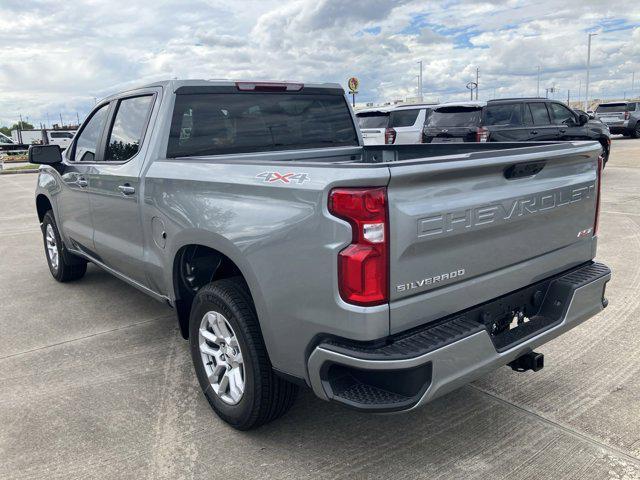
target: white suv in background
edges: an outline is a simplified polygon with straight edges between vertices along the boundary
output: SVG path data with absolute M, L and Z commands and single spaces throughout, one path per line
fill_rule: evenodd
M 431 104 L 415 104 L 390 107 L 371 108 L 355 112 L 365 145 L 396 144 L 414 144 L 421 143 L 423 128 L 431 112 Z

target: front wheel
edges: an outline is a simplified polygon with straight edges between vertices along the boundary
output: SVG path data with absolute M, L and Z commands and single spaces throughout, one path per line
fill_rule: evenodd
M 250 430 L 283 415 L 292 405 L 297 393 L 297 386 L 275 375 L 268 357 L 252 301 L 244 282 L 239 278 L 215 281 L 201 288 L 194 298 L 190 316 L 190 348 L 196 374 L 202 389 L 210 405 L 220 418 L 238 430 Z
M 66 282 L 76 280 L 84 276 L 87 268 L 87 261 L 68 252 L 64 246 L 51 209 L 44 216 L 42 226 L 44 244 L 47 261 L 51 274 L 58 282 Z
M 633 138 L 640 138 L 640 121 L 637 122 L 632 134 Z

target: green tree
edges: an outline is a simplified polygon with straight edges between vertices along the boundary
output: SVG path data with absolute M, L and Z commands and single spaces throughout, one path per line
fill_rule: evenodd
M 0 132 L 10 137 L 11 135 L 11 131 L 19 128 L 19 123 L 14 123 L 13 125 L 9 127 L 5 126 L 0 127 Z M 34 128 L 34 126 L 28 122 L 23 121 L 21 124 L 21 129 L 25 130 Z

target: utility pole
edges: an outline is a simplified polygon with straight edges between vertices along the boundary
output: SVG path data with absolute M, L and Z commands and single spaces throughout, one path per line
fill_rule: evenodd
M 537 66 L 537 96 L 539 99 L 540 95 L 540 66 Z
M 567 90 L 567 104 L 569 107 L 570 103 L 570 90 Z
M 419 64 L 420 68 L 419 78 L 418 85 L 419 90 L 418 95 L 420 103 L 422 103 L 423 99 L 423 63 L 421 59 L 420 61 L 416 62 Z
M 62 116 L 60 112 L 59 117 L 60 115 L 60 128 L 62 128 L 63 124 Z
M 632 76 L 631 91 L 631 96 L 633 99 L 634 95 L 634 91 L 635 77 L 635 72 L 632 72 Z
M 590 69 L 591 45 L 593 35 L 594 36 L 599 35 L 595 33 L 588 33 L 588 44 L 587 67 L 586 83 L 585 92 L 585 99 L 584 108 L 585 112 L 588 108 L 589 96 L 589 91 Z
M 476 85 L 475 89 L 476 93 L 476 102 L 478 99 L 478 94 L 479 76 L 479 69 L 477 66 L 476 71 Z
M 75 125 L 79 126 L 80 124 L 78 112 L 76 112 L 77 122 L 77 124 Z

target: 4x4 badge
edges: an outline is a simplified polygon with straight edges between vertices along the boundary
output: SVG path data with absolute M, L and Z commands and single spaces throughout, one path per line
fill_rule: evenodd
M 310 181 L 310 176 L 306 173 L 293 173 L 267 172 L 263 172 L 255 176 L 259 179 L 266 183 L 281 182 L 287 184 L 291 183 L 295 183 L 302 184 L 307 181 Z

